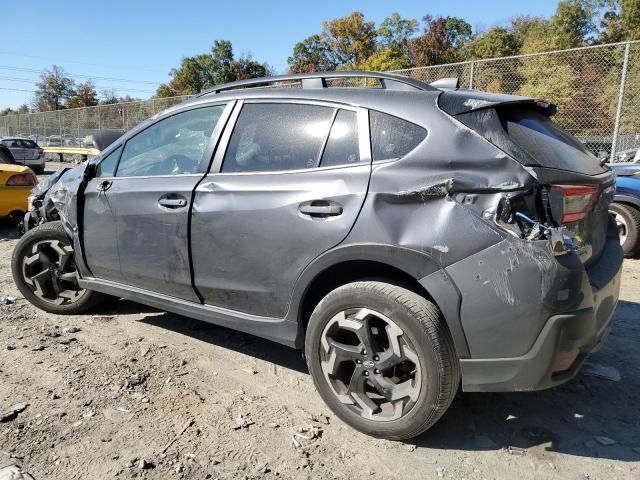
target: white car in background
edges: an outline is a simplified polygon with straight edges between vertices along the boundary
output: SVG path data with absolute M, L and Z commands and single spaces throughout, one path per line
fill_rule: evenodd
M 16 162 L 31 168 L 36 174 L 42 174 L 45 169 L 45 152 L 34 141 L 28 138 L 16 137 L 8 137 L 6 138 L 1 138 L 0 142 L 10 150 Z

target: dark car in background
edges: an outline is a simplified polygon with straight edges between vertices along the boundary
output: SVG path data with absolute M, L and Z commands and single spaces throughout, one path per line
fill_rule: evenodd
M 640 253 L 640 163 L 614 163 L 609 165 L 616 172 L 616 194 L 613 202 L 610 207 L 615 216 L 619 232 L 621 244 L 626 257 L 637 257 Z
M 28 231 L 16 245 L 12 260 L 13 278 L 25 298 L 41 309 L 60 314 L 77 314 L 112 296 L 126 298 L 186 316 L 244 331 L 303 350 L 311 375 L 322 398 L 341 419 L 366 434 L 393 439 L 412 438 L 432 426 L 449 407 L 461 382 L 463 391 L 526 391 L 554 387 L 574 377 L 585 359 L 607 337 L 618 300 L 623 256 L 615 221 L 608 211 L 615 192 L 615 174 L 551 120 L 555 107 L 535 99 L 457 89 L 457 81 L 448 79 L 429 85 L 406 77 L 370 72 L 331 72 L 258 79 L 218 86 L 157 115 L 117 139 L 95 159 L 65 173 L 41 195 L 57 216 Z

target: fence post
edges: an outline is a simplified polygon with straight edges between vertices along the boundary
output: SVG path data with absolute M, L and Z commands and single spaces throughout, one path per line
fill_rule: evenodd
M 43 136 L 45 136 L 45 141 L 46 139 L 46 117 L 45 112 L 42 113 L 43 119 Z
M 155 99 L 155 98 L 152 98 L 152 109 L 154 116 L 156 112 Z
M 615 161 L 615 156 L 617 145 L 617 140 L 619 135 L 620 123 L 622 112 L 624 97 L 624 93 L 628 66 L 630 47 L 630 42 L 627 42 L 625 45 L 623 62 L 617 107 L 614 128 L 612 144 L 609 160 L 611 162 Z
M 470 63 L 470 78 L 469 89 L 473 89 L 474 85 L 474 79 L 475 67 L 475 63 L 476 62 L 472 61 Z
M 29 135 L 32 135 L 31 125 L 30 114 L 27 114 L 28 123 Z
M 101 109 L 99 104 L 98 106 L 98 130 L 102 129 L 101 128 Z
M 80 130 L 79 115 L 79 111 L 77 108 L 76 112 L 77 128 L 77 137 L 80 137 Z

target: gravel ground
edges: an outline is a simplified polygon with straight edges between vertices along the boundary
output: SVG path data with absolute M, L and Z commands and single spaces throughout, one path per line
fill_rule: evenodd
M 542 479 L 640 479 L 640 352 L 640 261 L 625 261 L 622 294 L 612 334 L 601 351 L 591 356 L 591 363 L 617 368 L 621 376 L 619 382 L 582 373 L 573 381 L 551 391 L 505 394 L 459 394 L 449 411 L 434 428 L 413 441 L 404 443 L 373 439 L 352 430 L 329 412 L 317 395 L 298 351 L 254 337 L 113 298 L 90 315 L 58 316 L 41 312 L 21 298 L 11 279 L 10 256 L 17 239 L 10 226 L 0 226 L 0 294 L 17 296 L 16 303 L 0 306 L 0 420 L 17 403 L 29 404 L 0 423 L 0 466 L 17 462 L 38 480 L 123 478 L 246 479 L 304 478 L 339 479 Z M 293 434 L 305 429 L 297 439 L 299 447 L 294 447 Z

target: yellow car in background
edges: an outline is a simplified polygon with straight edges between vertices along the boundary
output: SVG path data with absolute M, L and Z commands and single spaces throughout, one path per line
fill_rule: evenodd
M 38 182 L 37 178 L 31 169 L 25 166 L 14 164 L 0 164 L 0 218 L 8 217 L 12 221 L 20 221 L 28 210 L 28 197 L 32 189 Z

